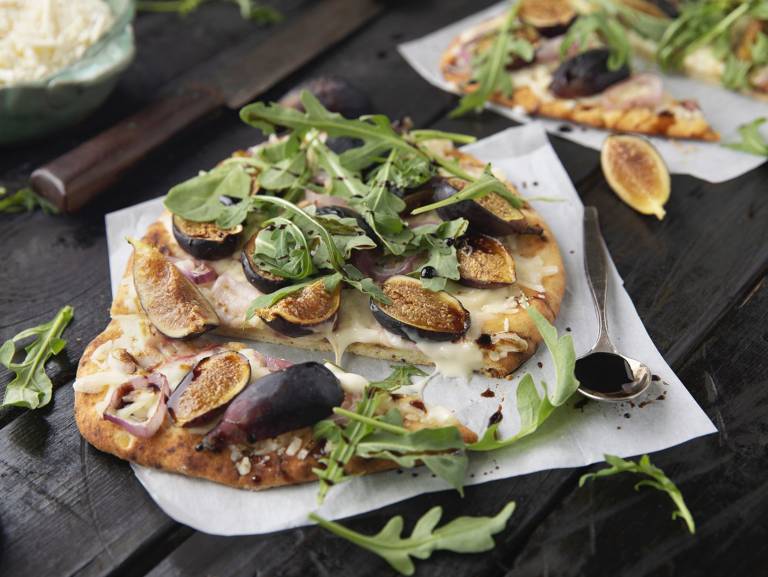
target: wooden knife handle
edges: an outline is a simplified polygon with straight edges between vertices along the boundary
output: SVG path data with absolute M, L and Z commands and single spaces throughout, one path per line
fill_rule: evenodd
M 92 198 L 117 180 L 120 175 L 157 147 L 196 121 L 223 105 L 223 96 L 213 88 L 201 86 L 188 86 L 179 92 L 162 97 L 132 116 L 127 118 L 62 156 L 34 171 L 31 176 L 31 182 L 34 189 L 55 204 L 61 211 L 71 213 L 80 209 Z

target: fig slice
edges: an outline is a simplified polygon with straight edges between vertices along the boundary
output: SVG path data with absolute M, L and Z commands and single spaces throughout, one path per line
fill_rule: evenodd
M 255 244 L 260 231 L 256 231 L 256 233 L 247 241 L 242 250 L 240 260 L 244 274 L 249 283 L 265 294 L 273 292 L 291 284 L 291 280 L 276 275 L 258 266 L 254 259 Z
M 177 426 L 197 426 L 209 421 L 223 411 L 227 404 L 247 386 L 251 376 L 250 364 L 247 358 L 238 352 L 228 350 L 201 359 L 183 379 L 171 396 L 168 403 L 169 413 Z
M 140 240 L 128 239 L 134 249 L 132 270 L 134 285 L 140 304 L 153 326 L 163 334 L 171 338 L 182 339 L 199 335 L 218 326 L 219 320 L 216 312 L 200 291 L 178 268 L 168 261 L 158 249 Z
M 460 283 L 469 286 L 479 288 L 494 288 L 513 284 L 516 280 L 515 265 L 514 259 L 502 242 L 486 235 L 476 234 L 463 237 L 457 245 L 457 254 L 460 276 Z
M 550 38 L 564 34 L 577 17 L 576 11 L 570 0 L 521 0 L 518 15 L 521 21 L 535 28 L 542 36 Z
M 601 164 L 604 175 L 611 188 L 621 200 L 640 213 L 655 216 L 660 220 L 664 218 L 665 212 L 663 207 L 669 198 L 671 189 L 670 174 L 660 154 L 648 140 L 640 137 L 628 135 L 610 135 L 604 142 L 601 153 Z
M 341 284 L 339 283 L 332 292 L 328 292 L 325 287 L 325 281 L 321 279 L 282 299 L 271 307 L 257 310 L 256 314 L 269 326 L 274 330 L 287 336 L 294 337 L 304 336 L 313 333 L 313 328 L 324 323 L 335 321 L 340 306 Z
M 470 229 L 492 235 L 499 236 L 514 234 L 539 234 L 543 232 L 541 227 L 529 225 L 521 211 L 513 207 L 501 196 L 493 192 L 479 198 L 466 200 L 438 208 L 435 212 L 444 220 L 453 220 L 459 218 L 465 218 L 469 223 Z M 434 180 L 434 201 L 444 200 L 458 193 L 466 184 L 463 180 L 451 178 L 447 179 L 443 178 Z
M 172 228 L 174 236 L 180 247 L 186 252 L 196 258 L 206 260 L 218 260 L 229 256 L 234 252 L 243 229 L 242 224 L 230 229 L 223 229 L 210 222 L 198 222 L 187 220 L 174 214 L 172 218 Z
M 390 278 L 382 284 L 382 290 L 391 301 L 389 305 L 370 300 L 370 308 L 376 321 L 388 331 L 412 341 L 424 340 L 439 341 L 454 341 L 460 339 L 470 328 L 470 314 L 462 305 L 460 301 L 445 291 L 431 291 L 423 287 L 421 280 L 411 277 L 400 275 Z
M 333 407 L 341 405 L 344 398 L 344 392 L 338 379 L 329 369 L 316 362 L 306 362 L 293 365 L 281 371 L 274 372 L 258 379 L 245 388 L 228 406 L 220 422 L 203 440 L 198 449 L 219 450 L 228 444 L 252 443 L 312 425 L 332 414 Z
M 608 62 L 611 55 L 610 50 L 603 48 L 596 48 L 581 53 L 565 61 L 555 70 L 550 88 L 553 94 L 559 98 L 571 99 L 591 96 L 602 92 L 609 87 L 630 77 L 630 70 L 626 64 L 615 70 L 609 69 Z

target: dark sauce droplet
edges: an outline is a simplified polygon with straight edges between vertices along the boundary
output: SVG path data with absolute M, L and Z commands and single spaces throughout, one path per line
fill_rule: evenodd
M 623 391 L 625 386 L 633 382 L 633 374 L 628 364 L 622 357 L 610 353 L 596 352 L 577 360 L 575 368 L 575 375 L 585 389 L 603 393 L 619 393 Z
M 435 268 L 431 266 L 425 266 L 421 271 L 421 277 L 424 278 L 430 279 L 436 276 L 437 272 Z
M 486 398 L 490 398 L 495 397 L 495 393 L 489 388 L 487 388 L 483 393 L 482 391 L 481 396 Z

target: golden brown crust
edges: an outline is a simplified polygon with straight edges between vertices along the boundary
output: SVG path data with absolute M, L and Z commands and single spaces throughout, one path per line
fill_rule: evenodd
M 311 468 L 319 466 L 318 459 L 321 454 L 322 445 L 313 439 L 311 428 L 306 428 L 281 435 L 283 450 L 258 451 L 262 454 L 246 457 L 250 462 L 250 471 L 241 475 L 235 464 L 244 457 L 234 460 L 229 449 L 217 452 L 195 450 L 204 433 L 173 426 L 168 418 L 158 432 L 150 438 L 139 438 L 131 435 L 119 426 L 102 418 L 97 406 L 108 390 L 98 393 L 76 392 L 74 409 L 76 423 L 83 437 L 96 448 L 140 465 L 205 479 L 241 489 L 258 490 L 316 480 Z M 79 363 L 77 378 L 98 373 L 101 369 L 92 357 L 97 348 L 108 341 L 118 339 L 122 333 L 118 322 L 112 321 L 105 330 L 88 345 Z M 349 464 L 348 472 L 357 476 L 398 467 L 391 461 L 356 459 Z M 301 447 L 307 451 L 305 458 L 301 453 L 288 454 L 283 448 L 295 438 L 301 439 Z M 210 343 L 201 340 L 185 345 L 192 350 L 203 351 Z M 476 434 L 459 424 L 462 435 L 468 443 L 476 440 Z M 405 426 L 416 429 L 423 425 L 406 421 Z
M 711 128 L 702 115 L 689 115 L 682 117 L 667 111 L 657 111 L 649 107 L 638 107 L 625 110 L 608 109 L 591 100 L 585 101 L 561 99 L 541 100 L 529 86 L 522 86 L 515 89 L 507 96 L 497 91 L 491 96 L 490 100 L 503 106 L 511 108 L 519 107 L 528 114 L 569 121 L 598 128 L 624 132 L 663 136 L 679 139 L 691 139 L 707 141 L 719 141 L 720 135 Z M 477 86 L 470 83 L 470 72 L 457 70 L 455 66 L 456 56 L 462 43 L 461 38 L 456 37 L 442 55 L 440 66 L 444 78 L 465 94 L 476 90 Z

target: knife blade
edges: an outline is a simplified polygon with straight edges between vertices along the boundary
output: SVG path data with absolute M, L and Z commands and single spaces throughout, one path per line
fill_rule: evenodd
M 52 202 L 63 212 L 76 212 L 149 153 L 192 124 L 223 106 L 238 109 L 292 74 L 381 12 L 384 6 L 376 0 L 324 0 L 315 4 L 294 19 L 279 27 L 266 39 L 254 37 L 216 56 L 185 73 L 178 79 L 161 89 L 159 97 L 138 112 L 34 171 L 30 177 L 33 188 Z

